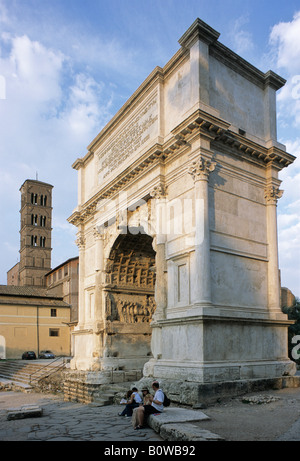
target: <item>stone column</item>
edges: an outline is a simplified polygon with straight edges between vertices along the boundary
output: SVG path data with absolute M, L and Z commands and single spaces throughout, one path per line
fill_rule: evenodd
M 99 228 L 95 227 L 94 231 L 95 251 L 95 320 L 96 322 L 102 319 L 102 288 L 104 280 L 103 281 L 104 259 L 104 237 Z
M 156 234 L 153 241 L 153 248 L 156 252 L 155 265 L 156 272 L 155 295 L 156 309 L 151 322 L 152 331 L 151 340 L 151 349 L 153 357 L 144 365 L 143 373 L 145 377 L 150 376 L 154 377 L 154 367 L 162 355 L 162 327 L 159 321 L 166 319 L 167 303 L 167 269 L 165 253 L 166 237 L 166 224 L 165 220 L 166 216 L 166 192 L 164 184 L 160 184 L 150 191 L 151 201 L 151 221 Z
M 167 301 L 166 260 L 165 255 L 166 233 L 166 226 L 164 221 L 166 214 L 166 191 L 164 185 L 158 185 L 150 193 L 153 200 L 151 201 L 155 203 L 154 210 L 154 216 L 156 231 L 156 235 L 153 246 L 156 253 L 155 263 L 156 269 L 155 297 L 156 305 L 156 310 L 152 320 L 161 320 L 166 318 Z
M 103 296 L 104 270 L 104 237 L 102 233 L 102 229 L 96 226 L 94 229 L 95 253 L 95 303 L 94 310 L 93 329 L 94 333 L 93 340 L 93 370 L 95 371 L 100 369 L 100 362 L 103 352 L 102 348 L 104 325 L 104 313 L 105 309 Z
M 77 235 L 76 244 L 79 250 L 79 285 L 78 308 L 78 325 L 83 326 L 85 322 L 85 309 L 84 288 L 85 266 L 85 241 L 82 230 Z
M 211 304 L 211 285 L 210 262 L 210 240 L 209 217 L 208 183 L 209 175 L 215 169 L 216 163 L 204 158 L 201 154 L 199 158 L 193 162 L 189 169 L 189 174 L 193 176 L 195 187 L 195 192 L 194 196 L 195 202 L 195 259 L 194 274 L 192 274 L 193 282 L 192 302 L 195 304 Z
M 268 184 L 265 190 L 266 209 L 267 227 L 268 255 L 268 305 L 269 311 L 281 311 L 280 302 L 280 283 L 279 274 L 278 251 L 277 221 L 277 200 L 282 197 L 283 193 L 276 184 Z
M 103 267 L 104 261 L 103 256 L 103 252 L 104 238 L 102 232 L 101 234 L 101 229 L 99 232 L 99 228 L 96 227 L 94 230 L 94 237 L 96 249 L 95 250 L 95 270 L 96 272 L 101 271 L 103 271 Z

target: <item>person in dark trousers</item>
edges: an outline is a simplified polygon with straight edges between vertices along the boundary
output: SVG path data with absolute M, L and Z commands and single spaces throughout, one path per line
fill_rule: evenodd
M 144 424 L 145 419 L 147 419 L 149 415 L 162 412 L 164 408 L 163 404 L 164 400 L 164 394 L 160 387 L 158 382 L 154 381 L 152 384 L 152 388 L 155 392 L 154 396 L 155 397 L 151 396 L 151 404 L 139 406 L 137 410 L 137 424 L 135 429 L 142 429 Z
M 133 386 L 132 391 L 130 398 L 127 403 L 124 409 L 120 414 L 119 412 L 119 416 L 124 416 L 131 417 L 133 412 L 133 409 L 137 407 L 141 404 L 142 404 L 142 400 L 139 394 L 138 395 L 138 390 L 135 386 L 134 388 Z

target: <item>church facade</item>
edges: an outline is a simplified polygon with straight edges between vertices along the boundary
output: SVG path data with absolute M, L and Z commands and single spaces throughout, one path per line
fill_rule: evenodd
M 179 40 L 180 49 L 163 68 L 157 66 L 126 103 L 90 144 L 86 155 L 76 160 L 73 166 L 78 172 L 78 206 L 68 220 L 78 228 L 77 241 L 79 249 L 79 319 L 73 333 L 74 355 L 70 368 L 96 383 L 108 382 L 108 372 L 142 370 L 143 375 L 168 382 L 213 383 L 277 377 L 294 374 L 296 365 L 288 359 L 287 342 L 288 319 L 280 309 L 280 283 L 278 261 L 276 205 L 282 194 L 277 173 L 295 160 L 276 139 L 276 93 L 286 82 L 272 71 L 263 73 L 219 42 L 219 33 L 198 18 Z

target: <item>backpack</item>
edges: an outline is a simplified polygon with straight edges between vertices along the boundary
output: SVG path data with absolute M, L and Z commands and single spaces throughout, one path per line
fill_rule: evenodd
M 164 397 L 163 406 L 166 407 L 170 406 L 171 401 L 170 400 L 164 392 Z

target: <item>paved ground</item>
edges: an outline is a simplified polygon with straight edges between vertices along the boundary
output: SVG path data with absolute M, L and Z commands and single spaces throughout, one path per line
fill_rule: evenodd
M 100 407 L 70 402 L 64 402 L 61 397 L 49 394 L 14 392 L 0 392 L 0 441 L 103 441 L 161 441 L 162 439 L 156 432 L 149 428 L 142 431 L 135 431 L 131 424 L 131 419 L 118 416 L 121 407 L 116 405 Z M 30 418 L 7 421 L 7 410 L 29 404 L 35 404 L 43 408 L 43 417 Z
M 70 402 L 64 402 L 61 396 L 46 394 L 14 392 L 0 392 L 0 441 L 98 441 L 126 443 L 131 442 L 163 443 L 163 439 L 151 428 L 136 431 L 132 428 L 130 418 L 123 418 L 118 416 L 121 407 L 117 405 L 102 407 L 93 406 Z M 270 403 L 260 404 L 243 403 L 241 397 L 219 403 L 202 410 L 210 419 L 199 422 L 193 422 L 191 427 L 203 429 L 220 436 L 227 441 L 300 441 L 300 388 L 268 391 L 247 395 L 262 401 L 262 397 L 274 398 Z M 43 416 L 39 417 L 17 420 L 7 420 L 7 409 L 19 407 L 28 404 L 37 404 L 43 408 Z M 178 429 L 184 430 L 188 423 L 178 424 Z

